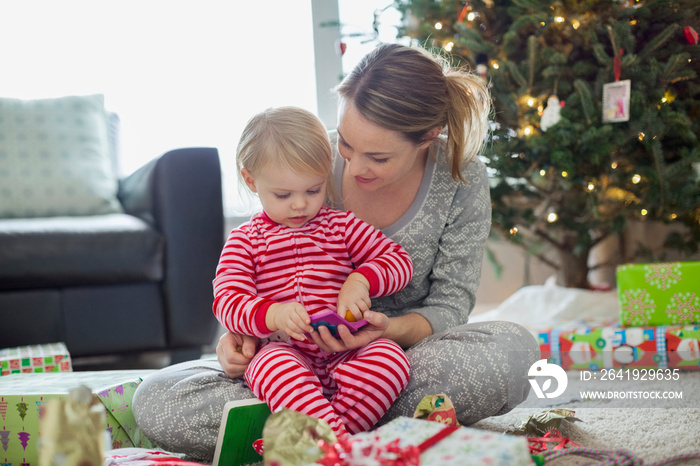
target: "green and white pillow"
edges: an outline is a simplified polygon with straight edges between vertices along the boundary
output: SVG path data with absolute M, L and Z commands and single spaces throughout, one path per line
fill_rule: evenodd
M 102 95 L 85 96 L 71 96 L 52 99 L 28 100 L 0 98 L 0 218 L 22 218 L 60 216 L 81 216 L 123 212 L 117 197 L 118 182 L 110 156 L 107 129 L 107 116 Z

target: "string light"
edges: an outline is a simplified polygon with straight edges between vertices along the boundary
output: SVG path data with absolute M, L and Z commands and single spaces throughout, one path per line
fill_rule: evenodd
M 455 43 L 451 42 L 451 41 L 444 45 L 444 47 L 445 51 L 450 52 L 453 48 Z
M 562 23 L 566 20 L 562 17 L 560 16 L 556 16 L 558 17 L 555 17 L 555 21 L 558 23 Z
M 539 173 L 541 177 L 542 176 L 545 176 L 546 172 L 544 169 L 541 169 Z
M 518 232 L 518 228 L 516 227 L 512 227 L 509 231 L 511 235 L 516 235 Z
M 675 220 L 677 218 L 677 214 L 675 213 L 671 213 L 669 217 L 671 221 L 672 220 Z
M 641 175 L 637 174 L 634 174 L 632 178 L 632 183 L 634 184 L 638 184 L 641 180 Z
M 611 167 L 613 170 L 618 168 L 618 162 L 615 161 L 611 163 Z
M 647 209 L 642 208 L 640 212 L 642 216 L 646 216 L 648 213 Z
M 523 128 L 523 133 L 525 136 L 529 136 L 533 134 L 533 132 L 534 128 L 531 126 L 525 126 L 527 127 Z
M 558 217 L 558 215 L 554 212 L 550 212 L 547 216 L 547 220 L 549 223 L 553 223 L 557 221 Z
M 571 21 L 572 26 L 574 29 L 578 29 L 580 26 L 580 21 L 576 19 L 575 19 Z
M 568 177 L 568 172 L 566 171 L 562 171 L 561 174 L 562 177 L 564 178 Z
M 527 103 L 529 107 L 533 107 L 535 103 L 535 102 L 534 98 L 530 97 L 527 101 Z
M 441 22 L 436 22 L 434 26 L 436 30 L 441 30 L 443 26 Z
M 591 182 L 589 182 L 587 186 L 588 191 L 593 191 L 595 189 L 595 185 Z
M 492 59 L 491 64 L 492 68 L 495 69 L 499 69 L 499 65 L 497 61 L 493 60 Z
M 474 12 L 470 12 L 467 16 L 467 20 L 469 21 L 473 21 L 475 19 L 476 15 Z
M 643 141 L 644 137 L 645 137 L 645 133 L 641 132 L 640 133 L 639 131 L 638 136 L 639 141 Z

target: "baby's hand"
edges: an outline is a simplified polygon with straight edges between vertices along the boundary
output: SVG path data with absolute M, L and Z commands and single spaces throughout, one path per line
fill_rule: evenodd
M 284 332 L 292 338 L 301 341 L 305 340 L 303 333 L 310 333 L 314 331 L 310 324 L 310 318 L 306 310 L 301 304 L 294 302 L 288 303 L 274 303 L 268 308 L 265 322 L 269 330 L 274 332 L 279 330 Z
M 350 321 L 362 320 L 364 312 L 370 309 L 371 303 L 369 292 L 370 285 L 367 279 L 360 273 L 351 273 L 342 286 L 339 292 L 337 303 L 337 310 L 338 314 Z M 350 318 L 349 312 L 353 318 Z

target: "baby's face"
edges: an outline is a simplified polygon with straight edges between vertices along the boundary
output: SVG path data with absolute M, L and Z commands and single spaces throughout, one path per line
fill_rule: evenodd
M 299 174 L 286 167 L 265 167 L 257 175 L 251 175 L 252 185 L 245 179 L 250 189 L 258 194 L 260 201 L 265 212 L 274 222 L 293 228 L 300 228 L 317 215 L 325 200 L 327 177 L 314 174 Z

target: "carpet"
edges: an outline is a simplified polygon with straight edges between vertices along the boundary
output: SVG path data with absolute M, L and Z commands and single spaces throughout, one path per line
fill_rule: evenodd
M 683 407 L 678 408 L 668 407 L 669 400 L 664 407 L 644 407 L 655 403 L 648 400 L 609 400 L 583 401 L 571 399 L 563 401 L 548 400 L 546 404 L 539 400 L 535 401 L 532 394 L 525 402 L 507 414 L 482 420 L 471 427 L 498 432 L 508 432 L 535 414 L 548 409 L 563 408 L 572 410 L 580 422 L 563 421 L 560 432 L 582 447 L 610 450 L 628 449 L 647 464 L 667 459 L 675 455 L 697 453 L 700 457 L 700 404 L 697 400 L 700 389 L 700 372 L 682 372 L 678 381 L 674 381 L 671 390 L 681 392 L 688 397 L 680 403 Z M 566 390 L 611 391 L 611 383 L 599 381 L 582 382 L 578 371 L 567 371 L 569 384 Z M 591 464 L 589 459 L 569 456 L 547 463 L 555 465 L 576 465 Z M 616 386 L 613 390 L 655 391 L 659 388 L 647 383 L 639 383 L 637 387 L 630 384 Z M 700 459 L 676 464 L 700 465 Z
M 580 422 L 562 421 L 560 432 L 581 447 L 609 450 L 627 449 L 646 464 L 662 461 L 680 454 L 697 454 L 700 458 L 700 371 L 677 371 L 677 379 L 659 380 L 602 380 L 602 372 L 583 374 L 576 370 L 567 372 L 567 386 L 563 395 L 553 398 L 539 399 L 532 389 L 527 400 L 507 414 L 482 420 L 471 427 L 498 432 L 511 431 L 535 414 L 549 409 L 562 408 L 572 410 Z M 472 317 L 469 322 L 504 320 L 518 323 L 533 331 L 574 322 L 580 322 L 585 325 L 608 324 L 615 321 L 618 311 L 617 295 L 616 291 L 598 292 L 562 288 L 549 283 L 542 286 L 524 287 L 494 309 Z M 591 464 L 591 459 L 567 456 L 546 464 L 561 465 L 576 465 Z M 676 464 L 700 465 L 700 460 L 687 460 Z M 676 396 L 672 399 L 657 399 L 653 396 Z M 620 374 L 623 379 L 629 376 L 624 372 Z M 602 395 L 609 399 L 595 398 Z

